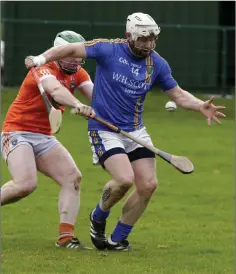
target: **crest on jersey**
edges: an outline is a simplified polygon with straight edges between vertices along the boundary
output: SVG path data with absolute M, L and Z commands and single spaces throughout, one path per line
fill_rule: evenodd
M 73 89 L 77 88 L 76 87 L 76 84 L 74 80 L 71 80 L 70 84 L 70 88 Z
M 153 72 L 154 69 L 152 65 L 148 66 L 147 67 L 147 74 L 150 78 L 152 76 Z
M 73 76 L 71 76 L 70 79 L 70 89 L 74 89 L 73 90 L 76 88 L 76 84 L 75 80 Z
M 145 82 L 147 83 L 151 83 L 151 81 L 152 75 L 154 71 L 153 61 L 151 57 L 152 56 L 148 56 L 146 59 L 146 77 Z

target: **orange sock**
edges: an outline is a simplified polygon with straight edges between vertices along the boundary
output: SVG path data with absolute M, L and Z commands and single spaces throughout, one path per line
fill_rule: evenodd
M 60 223 L 59 226 L 59 234 L 58 243 L 61 244 L 62 244 L 68 240 L 73 238 L 74 236 L 74 225 L 67 223 Z

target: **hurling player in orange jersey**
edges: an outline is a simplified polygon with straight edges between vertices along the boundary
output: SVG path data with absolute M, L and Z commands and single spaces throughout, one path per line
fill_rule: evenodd
M 58 208 L 60 217 L 59 232 L 59 236 L 55 246 L 61 247 L 74 248 L 87 248 L 78 239 L 74 237 L 74 227 L 78 214 L 80 203 L 80 190 L 81 174 L 72 157 L 66 149 L 51 133 L 48 113 L 40 92 L 31 72 L 29 72 L 25 78 L 20 88 L 18 95 L 10 107 L 6 116 L 2 130 L 1 139 L 1 146 L 2 154 L 7 163 L 12 179 L 1 187 L 1 206 L 15 202 L 31 194 L 37 187 L 37 171 L 39 171 L 52 179 L 59 184 L 61 188 L 59 196 Z M 52 62 L 41 67 L 37 71 L 40 81 L 50 100 L 55 107 L 64 111 L 64 105 L 77 109 L 83 117 L 94 117 L 95 113 L 91 107 L 83 104 L 72 95 L 77 87 L 90 101 L 92 96 L 93 84 L 88 74 L 81 66 L 84 61 L 80 58 L 66 58 L 57 62 Z M 54 46 L 59 46 L 64 44 L 85 41 L 81 35 L 71 31 L 64 31 L 56 35 Z

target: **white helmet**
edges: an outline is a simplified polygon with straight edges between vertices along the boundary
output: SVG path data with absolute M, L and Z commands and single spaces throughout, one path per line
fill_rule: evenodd
M 126 32 L 131 34 L 131 37 L 133 41 L 135 41 L 140 37 L 146 37 L 152 35 L 150 34 L 154 34 L 156 37 L 160 32 L 160 27 L 159 27 L 151 16 L 147 14 L 142 13 L 138 12 L 140 13 L 134 13 L 128 16 L 126 26 Z

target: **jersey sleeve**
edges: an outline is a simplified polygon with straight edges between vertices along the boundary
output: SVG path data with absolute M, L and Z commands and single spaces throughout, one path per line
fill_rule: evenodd
M 96 39 L 94 40 L 85 42 L 84 44 L 87 56 L 87 58 L 95 59 L 99 59 L 103 58 L 110 57 L 113 55 L 114 49 L 114 44 L 109 41 L 111 40 L 105 39 Z
M 77 88 L 80 88 L 86 85 L 91 84 L 92 84 L 92 82 L 89 75 L 85 69 L 81 68 L 80 68 L 78 72 L 76 74 L 76 78 Z
M 47 64 L 38 68 L 37 69 L 37 73 L 40 80 L 41 82 L 44 79 L 52 77 L 52 78 L 56 78 L 57 73 L 55 69 L 51 66 Z
M 169 90 L 177 86 L 178 84 L 174 78 L 173 78 L 171 69 L 167 61 L 163 59 L 162 58 L 163 63 L 159 73 L 158 74 L 155 80 L 155 84 L 159 84 L 162 90 L 165 91 Z

